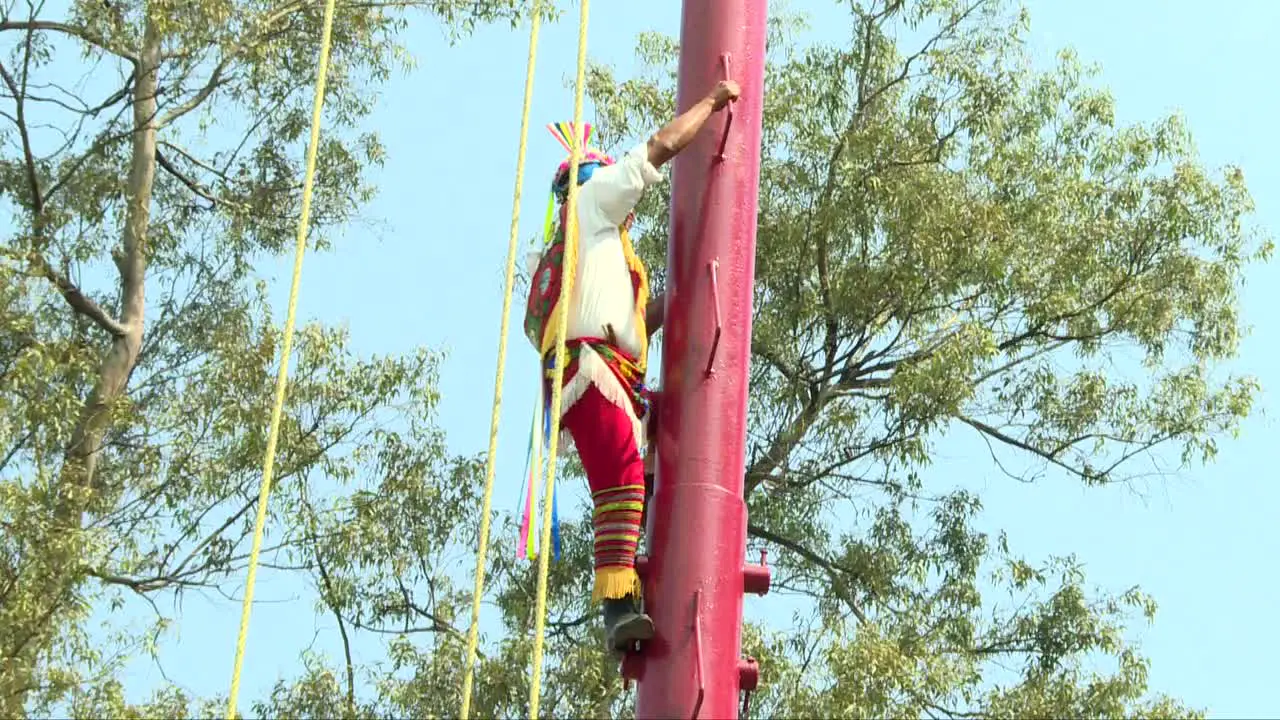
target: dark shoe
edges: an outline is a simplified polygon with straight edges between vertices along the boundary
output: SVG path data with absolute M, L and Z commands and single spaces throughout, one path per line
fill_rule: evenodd
M 632 648 L 635 643 L 650 640 L 654 635 L 655 629 L 651 618 L 640 611 L 634 598 L 622 598 L 603 601 L 603 611 L 606 634 L 606 647 L 611 651 L 623 653 Z

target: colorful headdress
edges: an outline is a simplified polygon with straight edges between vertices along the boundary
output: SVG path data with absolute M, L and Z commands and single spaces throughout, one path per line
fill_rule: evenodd
M 553 221 L 557 200 L 564 201 L 568 190 L 567 174 L 571 166 L 575 137 L 580 137 L 582 147 L 586 149 L 580 159 L 578 184 L 584 182 L 596 166 L 615 164 L 614 159 L 600 150 L 591 148 L 589 144 L 594 128 L 590 123 L 584 123 L 582 133 L 574 132 L 574 124 L 570 122 L 548 123 L 547 128 L 568 154 L 564 161 L 560 164 L 553 179 L 544 225 L 544 247 L 552 242 L 554 225 Z
M 560 164 L 554 177 L 553 190 L 562 183 L 562 179 L 570 169 L 575 140 L 571 139 L 579 135 L 573 131 L 573 123 L 560 122 L 547 124 L 547 128 L 568 154 L 564 161 Z M 585 123 L 581 135 L 581 144 L 584 149 L 580 162 L 580 166 L 592 164 L 607 165 L 614 164 L 614 159 L 601 151 L 590 147 L 589 143 L 594 127 L 589 123 Z

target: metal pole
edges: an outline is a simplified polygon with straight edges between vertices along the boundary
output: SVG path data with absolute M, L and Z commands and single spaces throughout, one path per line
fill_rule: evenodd
M 682 112 L 727 75 L 742 85 L 742 97 L 728 110 L 714 116 L 697 140 L 674 160 L 666 316 L 663 343 L 663 388 L 658 410 L 656 487 L 649 516 L 648 558 L 644 568 L 646 610 L 656 623 L 657 635 L 623 670 L 639 681 L 636 718 L 698 717 L 717 720 L 738 717 L 741 688 L 755 689 L 755 663 L 740 657 L 743 591 L 764 593 L 769 582 L 766 568 L 745 565 L 746 514 L 743 476 L 766 37 L 767 0 L 683 0 L 677 106 Z

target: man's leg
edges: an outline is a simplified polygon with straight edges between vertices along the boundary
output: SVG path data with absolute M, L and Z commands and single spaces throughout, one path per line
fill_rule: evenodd
M 643 462 L 638 450 L 630 414 L 607 400 L 592 386 L 565 414 L 563 423 L 573 436 L 592 493 L 595 560 L 593 599 L 603 601 L 607 639 L 610 648 L 622 651 L 636 642 L 650 639 L 653 634 L 652 621 L 639 611 L 640 582 L 635 570 L 635 556 L 640 536 L 645 497 Z

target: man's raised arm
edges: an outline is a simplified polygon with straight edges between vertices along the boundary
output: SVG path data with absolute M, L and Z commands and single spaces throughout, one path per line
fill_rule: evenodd
M 721 81 L 707 96 L 658 131 L 648 140 L 647 147 L 649 163 L 656 168 L 662 166 L 689 145 L 713 113 L 722 109 L 730 102 L 737 99 L 741 93 L 737 83 L 732 81 Z
M 738 97 L 740 91 L 738 85 L 731 81 L 722 81 L 696 105 L 669 123 L 653 135 L 646 144 L 633 149 L 616 164 L 599 168 L 594 173 L 591 180 L 582 186 L 580 201 L 596 210 L 612 224 L 621 224 L 634 209 L 646 187 L 660 181 L 662 177 L 657 168 L 668 161 L 691 143 L 710 116 Z

